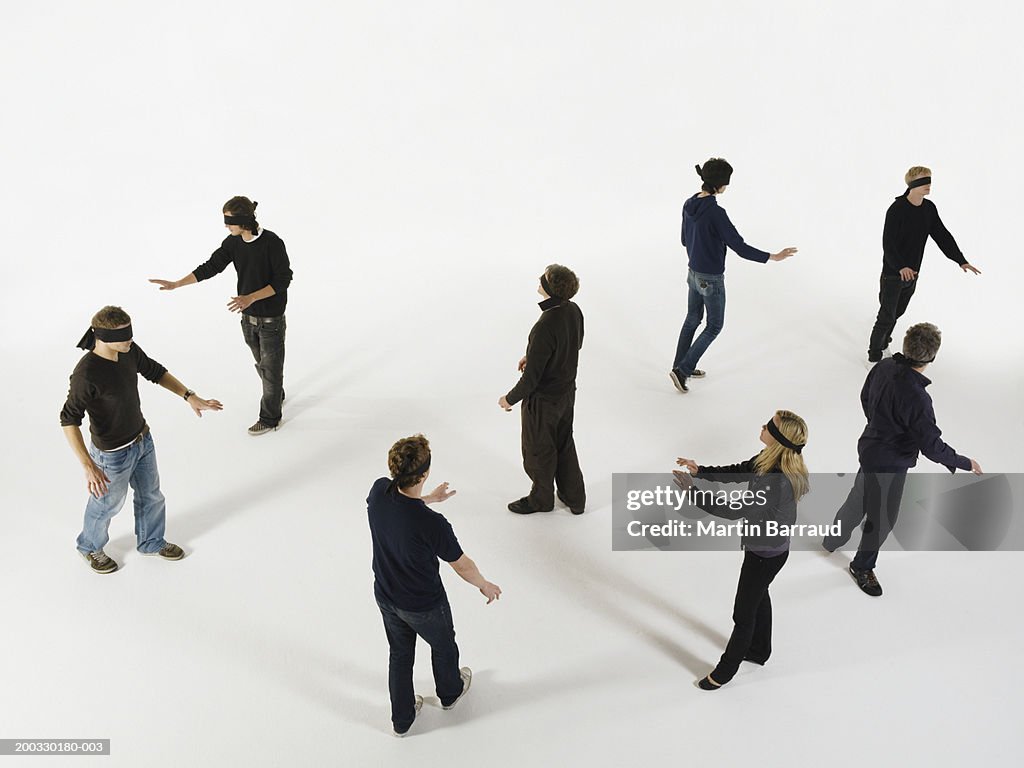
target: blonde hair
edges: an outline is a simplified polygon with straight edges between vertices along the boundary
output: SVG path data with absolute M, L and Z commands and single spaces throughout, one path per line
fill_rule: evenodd
M 802 455 L 776 441 L 771 445 L 765 447 L 755 459 L 754 466 L 756 474 L 762 475 L 779 468 L 791 483 L 796 501 L 808 492 L 810 487 L 807 468 Z M 803 445 L 807 442 L 808 429 L 803 419 L 794 413 L 786 410 L 778 410 L 775 415 L 779 418 L 779 430 L 787 439 L 796 444 Z
M 923 166 L 914 166 L 909 169 L 905 175 L 905 182 L 908 186 L 914 179 L 927 176 L 931 176 L 932 172 L 930 168 Z
M 109 329 L 115 329 L 130 324 L 131 320 L 129 316 L 121 307 L 110 305 L 104 307 L 95 314 L 91 321 L 92 328 Z

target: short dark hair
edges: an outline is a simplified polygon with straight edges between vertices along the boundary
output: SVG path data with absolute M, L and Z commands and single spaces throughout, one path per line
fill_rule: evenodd
M 933 324 L 925 322 L 916 324 L 910 327 L 906 333 L 904 338 L 902 351 L 904 356 L 910 360 L 919 363 L 928 363 L 935 358 L 941 344 L 941 331 Z
M 718 189 L 729 184 L 733 168 L 724 158 L 709 158 L 699 170 L 702 180 L 702 190 L 711 194 L 716 194 Z
M 109 329 L 113 329 L 130 324 L 131 320 L 130 316 L 121 307 L 110 305 L 104 307 L 95 314 L 91 321 L 92 328 Z
M 553 297 L 565 300 L 573 298 L 579 290 L 579 280 L 575 273 L 568 267 L 558 264 L 553 264 L 546 267 L 545 274 Z
M 239 225 L 244 229 L 254 234 L 258 231 L 259 227 L 255 220 L 255 210 L 258 204 L 246 197 L 242 196 L 234 196 L 223 205 L 223 213 L 230 216 L 251 216 L 254 220 L 252 225 L 246 224 Z
M 396 441 L 388 452 L 388 466 L 391 477 L 395 478 L 404 473 L 411 471 L 424 464 L 431 456 L 429 442 L 423 434 L 417 434 Z M 412 477 L 407 477 L 397 482 L 399 489 L 405 489 L 417 485 L 421 480 L 423 475 Z

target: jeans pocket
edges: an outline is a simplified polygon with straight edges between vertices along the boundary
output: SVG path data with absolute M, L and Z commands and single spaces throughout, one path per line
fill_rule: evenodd
M 98 459 L 97 463 L 105 473 L 118 473 L 124 470 L 128 462 L 129 454 L 131 450 L 131 445 L 122 449 L 115 451 L 98 451 Z

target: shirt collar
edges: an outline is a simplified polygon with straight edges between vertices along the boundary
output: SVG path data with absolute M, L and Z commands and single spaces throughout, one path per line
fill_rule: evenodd
M 549 298 L 539 303 L 539 306 L 542 311 L 546 311 L 550 309 L 560 305 L 562 302 L 562 300 L 556 297 L 549 297 Z
M 932 383 L 930 379 L 920 372 L 915 370 L 908 359 L 901 353 L 897 353 L 893 355 L 893 360 L 898 364 L 905 367 L 909 371 L 919 376 L 922 381 L 922 386 L 926 387 Z

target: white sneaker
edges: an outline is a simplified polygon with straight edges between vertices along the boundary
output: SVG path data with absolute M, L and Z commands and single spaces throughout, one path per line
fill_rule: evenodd
M 462 692 L 457 699 L 448 705 L 442 705 L 442 709 L 447 710 L 451 710 L 457 703 L 457 702 L 467 694 L 470 688 L 472 679 L 472 672 L 470 668 L 466 667 L 462 667 L 460 670 L 460 676 L 464 684 Z
M 421 695 L 415 694 L 415 715 L 418 716 L 423 706 L 424 699 Z M 400 738 L 405 737 L 411 729 L 412 725 L 410 725 L 410 728 L 401 733 L 393 729 L 393 735 Z
M 882 350 L 882 358 L 884 359 L 892 357 L 892 352 L 891 352 L 889 347 L 886 347 L 886 348 Z

